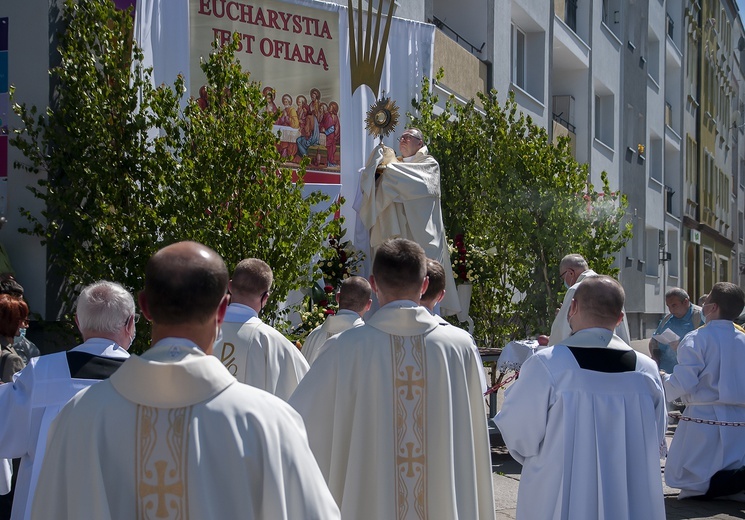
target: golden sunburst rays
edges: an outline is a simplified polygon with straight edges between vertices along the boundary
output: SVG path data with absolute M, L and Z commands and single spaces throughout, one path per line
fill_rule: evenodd
M 363 15 L 362 0 L 357 0 L 356 21 L 354 15 L 353 0 L 348 0 L 348 16 L 351 70 L 351 84 L 352 94 L 363 84 L 368 85 L 376 96 L 378 96 L 382 72 L 395 2 L 390 0 L 384 26 L 381 26 L 381 16 L 383 8 L 383 0 L 378 0 L 377 12 L 373 13 L 373 0 L 369 0 L 366 19 L 366 28 L 363 32 Z M 373 31 L 373 18 L 375 18 L 375 23 Z
M 399 108 L 394 101 L 387 97 L 381 97 L 377 102 L 371 105 L 367 112 L 365 121 L 368 134 L 376 138 L 382 138 L 387 136 L 392 133 L 398 123 L 399 115 Z

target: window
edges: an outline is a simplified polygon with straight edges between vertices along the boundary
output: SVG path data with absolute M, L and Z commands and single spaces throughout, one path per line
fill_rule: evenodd
M 655 36 L 651 35 L 648 44 L 647 69 L 648 74 L 658 85 L 660 82 L 660 42 L 656 39 L 651 39 Z
M 526 34 L 513 24 L 512 27 L 512 69 L 511 79 L 512 83 L 524 90 L 526 89 L 526 77 L 525 73 L 526 69 L 525 65 L 526 57 Z
M 576 34 L 577 26 L 577 0 L 567 0 L 565 6 L 565 15 L 564 20 L 568 27 L 572 29 Z
M 605 95 L 595 94 L 595 111 L 594 115 L 595 133 L 595 138 L 610 148 L 614 148 L 614 98 L 612 94 Z
M 602 21 L 615 35 L 615 36 L 620 38 L 621 32 L 620 22 L 621 20 L 621 0 L 603 0 L 602 5 Z
M 650 177 L 658 182 L 662 183 L 663 167 L 663 146 L 662 139 L 656 136 L 650 135 L 650 143 L 646 155 L 647 157 Z
M 724 257 L 719 257 L 719 271 L 718 273 L 720 282 L 724 282 L 728 281 L 728 267 L 729 261 Z

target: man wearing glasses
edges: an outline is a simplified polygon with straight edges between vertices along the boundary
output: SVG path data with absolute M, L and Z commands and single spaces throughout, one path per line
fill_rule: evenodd
M 75 320 L 85 342 L 71 350 L 32 358 L 24 369 L 18 373 L 13 383 L 0 385 L 0 408 L 4 414 L 0 427 L 0 458 L 21 458 L 13 503 L 12 520 L 29 519 L 35 490 L 47 443 L 48 430 L 53 420 L 62 408 L 77 392 L 109 377 L 129 357 L 128 350 L 135 336 L 135 325 L 137 318 L 133 296 L 118 283 L 100 281 L 84 288 L 77 301 Z
M 568 314 L 576 289 L 583 280 L 589 277 L 598 276 L 596 272 L 589 268 L 587 261 L 580 254 L 570 254 L 561 259 L 559 270 L 561 279 L 567 290 L 560 308 L 552 324 L 548 346 L 553 346 L 570 336 L 573 332 L 568 321 Z M 621 338 L 626 344 L 630 346 L 630 337 L 627 320 L 623 308 L 623 318 L 615 330 L 615 334 Z
M 440 315 L 456 314 L 461 310 L 456 290 L 442 216 L 440 200 L 440 170 L 438 162 L 429 153 L 420 130 L 409 127 L 399 138 L 400 158 L 396 158 L 392 150 L 381 143 L 373 151 L 362 172 L 360 184 L 362 196 L 354 206 L 369 237 L 370 254 L 368 258 L 373 258 L 376 250 L 386 240 L 392 238 L 406 238 L 419 244 L 425 251 L 426 256 L 439 262 L 445 268 L 447 284 L 445 296 L 440 305 Z

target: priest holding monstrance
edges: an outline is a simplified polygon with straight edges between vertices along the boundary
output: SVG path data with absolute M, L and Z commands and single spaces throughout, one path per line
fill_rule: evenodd
M 375 147 L 361 173 L 360 185 L 362 198 L 357 208 L 360 220 L 369 233 L 371 258 L 386 239 L 402 237 L 417 242 L 425 251 L 427 257 L 437 260 L 445 269 L 447 282 L 445 296 L 440 305 L 440 315 L 456 314 L 461 310 L 454 280 L 442 216 L 440 200 L 440 170 L 438 162 L 429 152 L 421 131 L 415 128 L 406 129 L 399 138 L 400 157 L 396 157 L 392 149 L 382 144 L 382 136 L 387 135 L 395 125 L 399 110 L 387 97 L 371 107 L 367 119 L 367 128 L 370 133 L 381 137 L 381 143 Z

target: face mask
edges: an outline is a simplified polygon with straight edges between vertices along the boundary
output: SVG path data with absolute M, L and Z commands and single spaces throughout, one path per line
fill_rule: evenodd
M 567 280 L 563 280 L 563 284 L 567 290 L 568 289 L 571 287 L 566 281 Z

